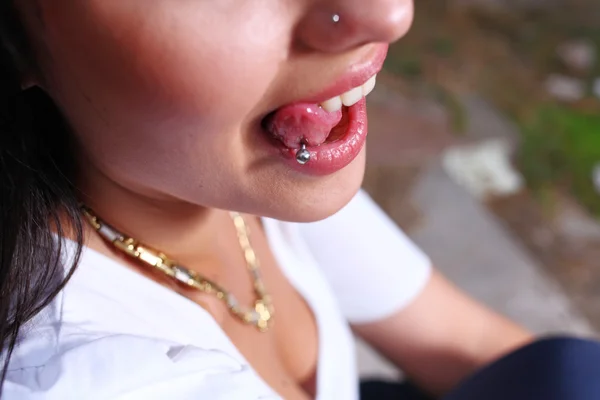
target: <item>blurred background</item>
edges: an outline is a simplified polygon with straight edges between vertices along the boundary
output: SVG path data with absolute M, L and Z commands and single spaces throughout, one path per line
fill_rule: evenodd
M 600 330 L 600 0 L 416 0 L 416 21 L 408 36 L 392 48 L 384 70 L 378 77 L 378 86 L 369 101 L 370 134 L 365 188 L 431 257 L 438 268 L 469 293 L 537 332 L 570 332 L 593 335 Z M 362 362 L 363 370 L 375 364 Z

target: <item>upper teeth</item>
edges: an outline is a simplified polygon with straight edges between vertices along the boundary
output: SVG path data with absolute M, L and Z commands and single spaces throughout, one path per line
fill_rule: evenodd
M 376 74 L 361 86 L 353 88 L 339 96 L 334 97 L 320 104 L 320 106 L 328 112 L 332 112 L 339 111 L 342 107 L 342 105 L 349 107 L 355 104 L 359 101 L 364 97 L 371 93 L 375 86 L 376 82 Z

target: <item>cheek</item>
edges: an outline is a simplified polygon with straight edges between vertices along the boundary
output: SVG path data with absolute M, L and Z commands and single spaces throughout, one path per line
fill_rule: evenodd
M 253 19 L 241 10 L 233 14 L 225 10 L 214 11 L 215 6 L 207 6 L 208 2 L 181 2 L 176 8 L 171 2 L 163 1 L 145 5 L 135 0 L 92 0 L 85 5 L 52 7 L 46 20 L 50 21 L 48 40 L 54 57 L 52 68 L 61 88 L 60 103 L 81 131 L 96 131 L 99 123 L 107 129 L 101 140 L 113 140 L 124 146 L 159 135 L 157 140 L 164 150 L 165 132 L 177 132 L 189 139 L 190 132 L 202 132 L 203 140 L 227 141 L 225 133 L 241 130 L 257 108 L 275 77 L 286 50 L 285 36 L 274 21 L 273 11 L 252 9 Z M 266 30 L 264 20 L 272 21 Z

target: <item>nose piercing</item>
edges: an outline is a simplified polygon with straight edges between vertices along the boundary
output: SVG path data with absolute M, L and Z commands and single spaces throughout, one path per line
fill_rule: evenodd
M 306 144 L 302 142 L 301 148 L 297 151 L 296 155 L 296 159 L 299 164 L 303 165 L 307 163 L 310 160 L 311 156 L 310 152 L 306 149 Z
M 338 14 L 334 14 L 332 17 L 332 21 L 337 24 L 340 20 L 340 15 Z

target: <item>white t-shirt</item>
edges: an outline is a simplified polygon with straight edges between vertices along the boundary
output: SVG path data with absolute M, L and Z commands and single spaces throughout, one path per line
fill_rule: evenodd
M 85 399 L 185 399 L 236 400 L 279 399 L 278 395 L 260 378 L 208 313 L 193 302 L 90 249 L 85 249 L 77 272 L 57 298 L 24 328 L 8 369 L 3 395 L 5 399 L 46 399 L 50 400 Z M 354 400 L 358 398 L 358 385 L 353 338 L 348 323 L 366 323 L 386 317 L 406 306 L 425 286 L 431 271 L 429 260 L 394 224 L 364 192 L 360 192 L 347 206 L 334 216 L 316 223 L 298 224 L 265 219 L 264 224 L 269 243 L 282 271 L 311 308 L 315 316 L 319 334 L 319 353 L 317 379 L 317 400 Z

